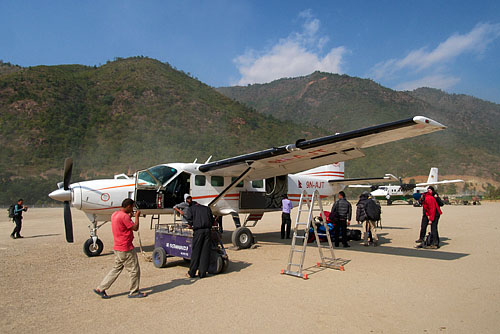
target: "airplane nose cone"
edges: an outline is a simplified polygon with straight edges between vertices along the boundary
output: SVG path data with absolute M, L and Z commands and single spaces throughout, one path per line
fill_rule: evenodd
M 71 201 L 71 191 L 69 190 L 59 189 L 50 193 L 48 196 L 53 199 L 59 201 L 63 202 L 66 201 Z

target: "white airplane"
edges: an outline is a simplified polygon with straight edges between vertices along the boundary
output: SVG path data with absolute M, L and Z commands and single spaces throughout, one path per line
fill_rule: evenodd
M 441 184 L 447 184 L 463 182 L 465 181 L 460 179 L 438 181 L 438 168 L 432 166 L 426 183 L 410 184 L 403 183 L 400 178 L 400 185 L 386 185 L 382 186 L 366 185 L 351 185 L 348 187 L 368 187 L 372 189 L 371 194 L 376 200 L 386 200 L 388 205 L 397 200 L 401 200 L 413 205 L 413 200 L 418 200 L 421 194 L 426 192 L 428 186 L 437 186 Z M 399 180 L 391 174 L 385 174 L 390 176 L 392 179 Z
M 319 190 L 321 198 L 333 196 L 351 182 L 382 180 L 389 177 L 362 179 L 344 179 L 344 161 L 365 156 L 360 149 L 445 129 L 444 125 L 422 116 L 415 117 L 348 132 L 309 140 L 299 139 L 293 144 L 285 145 L 213 162 L 197 163 L 176 163 L 162 164 L 143 170 L 137 171 L 132 178 L 123 174 L 117 175 L 112 179 L 91 180 L 70 184 L 72 165 L 71 157 L 65 160 L 64 181 L 58 184 L 59 188 L 48 195 L 53 199 L 64 202 L 64 217 L 67 242 L 73 242 L 71 211 L 70 206 L 84 211 L 90 221 L 90 238 L 84 243 L 84 252 L 89 256 L 96 256 L 102 252 L 103 244 L 97 236 L 97 230 L 110 219 L 112 213 L 119 209 L 123 199 L 130 198 L 135 199 L 137 208 L 146 215 L 153 215 L 151 220 L 158 219 L 163 214 L 172 214 L 174 205 L 183 201 L 183 195 L 188 192 L 198 203 L 210 206 L 216 216 L 231 215 L 237 228 L 232 235 L 232 240 L 235 245 L 242 248 L 249 248 L 253 241 L 253 235 L 247 227 L 248 222 L 253 221 L 252 228 L 265 212 L 281 210 L 281 200 L 286 193 L 294 205 L 298 205 L 300 195 L 304 189 L 312 194 L 315 190 Z M 242 227 L 239 218 L 239 214 L 248 214 Z

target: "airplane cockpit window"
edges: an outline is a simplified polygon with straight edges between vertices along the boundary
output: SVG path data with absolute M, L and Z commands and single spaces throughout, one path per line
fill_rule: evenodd
M 164 165 L 156 166 L 150 168 L 145 171 L 140 172 L 138 176 L 138 180 L 145 183 L 149 185 L 156 185 L 159 183 L 162 185 L 166 183 L 169 179 L 177 173 L 177 169 Z

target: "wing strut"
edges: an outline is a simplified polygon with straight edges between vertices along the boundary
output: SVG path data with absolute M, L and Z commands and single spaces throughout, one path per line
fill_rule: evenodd
M 234 188 L 240 182 L 245 178 L 248 173 L 252 170 L 251 164 L 250 162 L 250 166 L 239 176 L 227 187 L 212 200 L 208 205 L 211 209 L 213 209 L 218 201 L 226 194 Z

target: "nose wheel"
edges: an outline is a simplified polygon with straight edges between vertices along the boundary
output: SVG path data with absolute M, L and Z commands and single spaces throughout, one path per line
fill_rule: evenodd
M 94 242 L 92 238 L 90 238 L 84 243 L 83 248 L 83 250 L 85 254 L 89 257 L 99 256 L 102 253 L 103 249 L 103 244 L 101 240 L 97 239 L 95 243 Z
M 108 222 L 106 221 L 104 222 L 100 225 L 97 224 L 96 218 L 94 215 L 94 221 L 89 225 L 90 235 L 90 239 L 86 240 L 83 246 L 83 252 L 89 257 L 99 256 L 102 253 L 103 249 L 103 243 L 97 236 L 97 230 L 102 226 Z

